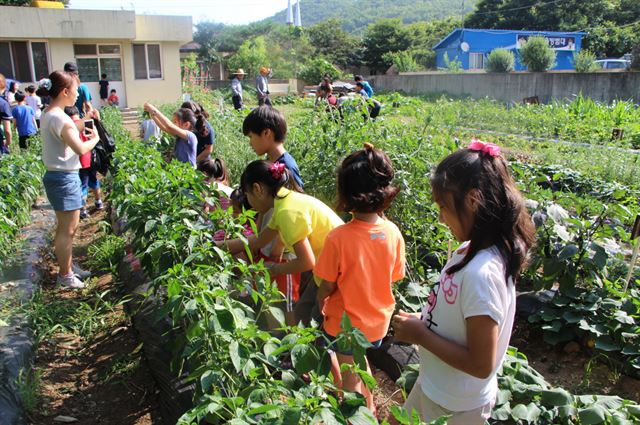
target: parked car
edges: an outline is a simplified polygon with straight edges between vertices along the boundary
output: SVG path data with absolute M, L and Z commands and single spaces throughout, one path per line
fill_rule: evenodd
M 630 67 L 631 61 L 623 59 L 610 59 L 599 59 L 594 62 L 599 65 L 602 69 L 611 70 L 628 70 Z

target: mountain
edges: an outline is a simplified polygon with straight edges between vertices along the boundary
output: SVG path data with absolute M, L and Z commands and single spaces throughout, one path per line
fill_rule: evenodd
M 301 16 L 303 26 L 307 27 L 330 18 L 335 18 L 343 20 L 343 29 L 352 33 L 361 33 L 370 24 L 381 18 L 401 18 L 406 23 L 435 20 L 450 16 L 460 16 L 463 3 L 464 5 L 464 14 L 472 11 L 477 0 L 301 0 Z M 287 10 L 285 9 L 265 20 L 286 23 Z M 292 0 L 294 6 L 296 0 Z

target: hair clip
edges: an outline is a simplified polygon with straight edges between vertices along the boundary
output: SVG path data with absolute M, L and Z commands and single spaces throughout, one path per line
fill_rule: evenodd
M 483 142 L 476 138 L 472 138 L 470 145 L 468 147 L 469 150 L 476 151 L 487 154 L 492 157 L 496 157 L 500 155 L 501 151 L 500 147 L 498 145 L 491 143 L 487 143 Z
M 46 90 L 50 90 L 52 86 L 52 84 L 51 80 L 47 78 L 44 78 L 39 81 L 39 86 L 45 88 Z
M 374 145 L 368 142 L 365 142 L 363 146 L 365 151 L 373 151 L 374 149 Z
M 285 164 L 277 162 L 270 165 L 269 170 L 271 174 L 274 179 L 279 180 L 282 176 L 286 168 Z

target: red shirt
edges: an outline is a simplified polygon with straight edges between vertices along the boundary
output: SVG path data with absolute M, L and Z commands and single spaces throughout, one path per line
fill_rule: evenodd
M 86 153 L 81 155 L 80 156 L 81 169 L 91 168 L 92 158 L 92 152 L 90 151 Z M 84 133 L 85 132 L 80 132 L 80 137 L 81 141 L 85 142 L 88 140 Z

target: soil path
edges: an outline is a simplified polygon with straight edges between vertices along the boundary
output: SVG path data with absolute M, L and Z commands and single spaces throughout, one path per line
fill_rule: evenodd
M 53 322 L 61 324 L 61 328 L 54 330 L 40 342 L 36 356 L 35 369 L 40 381 L 38 404 L 29 415 L 29 423 L 34 425 L 60 423 L 60 416 L 76 419 L 77 424 L 142 425 L 162 423 L 158 413 L 155 385 L 142 354 L 141 347 L 120 302 L 124 295 L 118 291 L 118 286 L 110 273 L 98 273 L 88 281 L 88 288 L 78 291 L 66 290 L 55 286 L 55 267 L 49 252 L 44 252 L 41 266 L 44 271 L 40 321 L 51 318 Z M 102 235 L 99 222 L 104 219 L 105 212 L 93 210 L 88 220 L 82 220 L 75 240 L 74 260 L 82 265 L 86 259 L 88 246 Z

